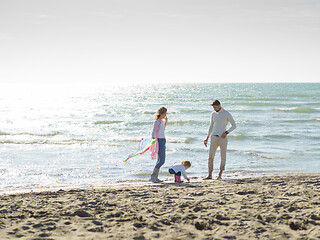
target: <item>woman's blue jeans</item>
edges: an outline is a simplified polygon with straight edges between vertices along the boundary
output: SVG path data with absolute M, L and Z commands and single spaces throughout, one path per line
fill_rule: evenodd
M 160 169 L 161 166 L 165 163 L 166 147 L 166 139 L 162 138 L 158 138 L 159 149 L 158 150 L 158 158 L 155 168 Z

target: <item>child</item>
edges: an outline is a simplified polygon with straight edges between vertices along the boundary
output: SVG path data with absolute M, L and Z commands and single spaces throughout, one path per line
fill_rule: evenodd
M 173 165 L 169 168 L 169 173 L 171 174 L 175 174 L 175 182 L 183 182 L 180 177 L 181 177 L 181 173 L 188 182 L 190 182 L 190 180 L 187 176 L 185 170 L 186 170 L 191 167 L 191 162 L 187 160 L 185 160 L 180 163 L 182 164 L 177 163 Z

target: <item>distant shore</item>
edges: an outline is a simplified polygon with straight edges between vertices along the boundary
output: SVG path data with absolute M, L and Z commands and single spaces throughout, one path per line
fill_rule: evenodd
M 188 183 L 177 184 L 173 183 L 112 186 L 100 188 L 77 189 L 4 195 L 0 195 L 0 239 L 10 239 L 14 238 L 29 239 L 153 239 L 300 239 L 320 239 L 320 174 L 297 174 L 291 175 L 251 178 L 202 181 L 192 181 Z

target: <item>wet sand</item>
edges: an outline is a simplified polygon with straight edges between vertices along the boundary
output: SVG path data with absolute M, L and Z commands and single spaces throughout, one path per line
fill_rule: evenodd
M 173 183 L 118 186 L 100 188 L 64 190 L 49 192 L 0 195 L 0 239 L 158 239 L 320 239 L 320 173 L 312 175 L 299 175 L 242 179 L 195 181 L 178 184 Z

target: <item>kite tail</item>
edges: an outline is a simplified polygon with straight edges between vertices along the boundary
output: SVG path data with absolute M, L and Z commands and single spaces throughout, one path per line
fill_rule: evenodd
M 125 162 L 131 158 L 132 158 L 140 154 L 140 155 L 145 153 L 146 152 L 156 144 L 157 144 L 157 139 L 144 139 L 142 138 L 139 144 L 139 148 L 137 152 L 135 153 L 130 154 L 126 159 L 122 161 Z M 156 149 L 156 153 L 158 153 L 158 146 Z
M 151 150 L 151 159 L 157 159 L 158 157 L 158 152 L 159 148 L 158 139 L 151 147 L 150 152 Z M 156 134 L 155 132 L 155 137 L 158 138 L 158 134 L 160 129 L 161 122 L 160 121 L 157 127 Z M 156 123 L 155 121 L 154 125 Z
M 155 144 L 152 145 L 150 150 L 151 152 L 151 157 L 152 159 L 156 159 L 158 158 L 158 154 L 159 146 L 158 141 L 156 141 Z

